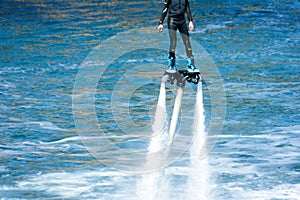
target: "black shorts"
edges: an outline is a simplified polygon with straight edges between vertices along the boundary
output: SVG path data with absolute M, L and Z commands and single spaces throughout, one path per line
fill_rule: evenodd
M 187 29 L 186 21 L 184 17 L 180 17 L 176 18 L 169 17 L 168 20 L 168 29 L 176 31 L 178 30 L 181 33 L 187 35 L 185 36 L 189 36 L 188 27 Z

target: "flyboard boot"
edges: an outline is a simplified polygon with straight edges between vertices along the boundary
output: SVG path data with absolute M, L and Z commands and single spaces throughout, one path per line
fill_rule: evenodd
M 177 69 L 176 66 L 176 58 L 174 57 L 172 57 L 168 59 L 168 69 L 166 71 L 169 73 L 175 73 Z
M 199 68 L 198 70 L 195 66 L 194 57 L 189 57 L 191 58 L 187 58 L 186 70 L 179 70 L 179 73 L 184 77 L 186 81 L 191 83 L 198 84 L 201 80 L 202 79 L 200 73 Z
M 187 58 L 187 66 L 186 67 L 188 72 L 191 73 L 199 73 L 200 72 L 199 69 L 198 70 L 195 66 L 194 57 L 189 57 L 191 58 Z
M 169 77 L 168 81 L 170 84 L 174 84 L 174 82 L 177 78 L 178 75 L 176 74 L 178 74 L 176 64 L 176 58 L 174 57 L 170 57 L 168 60 L 168 68 L 165 72 L 165 75 L 168 75 Z

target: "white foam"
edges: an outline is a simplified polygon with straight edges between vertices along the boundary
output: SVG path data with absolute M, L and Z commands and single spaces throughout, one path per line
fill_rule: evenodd
M 41 128 L 46 129 L 52 130 L 63 131 L 67 131 L 69 130 L 65 129 L 59 127 L 51 122 L 43 121 L 34 121 L 32 122 L 25 122 L 25 124 L 36 124 L 40 126 Z
M 84 198 L 105 199 L 110 200 L 109 196 L 108 198 L 102 198 L 106 195 L 101 193 L 96 193 L 93 191 L 100 188 L 109 186 L 113 187 L 117 187 L 118 184 L 124 187 L 133 184 L 125 184 L 124 181 L 127 181 L 128 175 L 115 171 L 79 171 L 75 172 L 69 172 L 41 174 L 38 174 L 35 176 L 28 177 L 27 180 L 21 181 L 17 183 L 17 190 L 29 190 L 42 191 L 52 196 L 58 196 L 62 198 L 75 199 L 79 197 Z M 126 194 L 126 189 L 130 189 L 127 187 L 122 193 Z M 11 188 L 7 188 L 7 190 L 11 190 Z
M 271 189 L 259 190 L 252 190 L 246 189 L 239 187 L 235 187 L 229 188 L 230 191 L 232 195 L 232 199 L 235 200 L 245 199 L 249 200 L 266 199 L 272 199 L 293 200 L 299 200 L 300 194 L 300 184 L 285 184 L 283 185 L 279 185 Z
M 274 133 L 278 132 L 283 133 L 288 133 L 286 132 L 294 134 L 300 134 L 300 125 L 292 125 L 294 126 L 282 127 L 277 127 L 270 130 L 264 131 L 266 133 Z
M 213 29 L 219 29 L 227 27 L 226 26 L 222 24 L 223 25 L 212 24 L 208 24 L 206 27 L 206 29 L 210 30 Z
M 1 84 L 0 82 L 0 87 L 2 87 L 6 89 L 15 88 L 16 88 L 16 85 L 12 83 L 8 82 L 2 82 Z
M 80 138 L 78 136 L 74 136 L 72 137 L 64 138 L 56 141 L 50 142 L 39 142 L 42 144 L 57 144 L 64 143 L 72 141 L 80 141 Z
M 5 172 L 9 170 L 5 167 L 7 166 L 2 166 L 1 164 L 0 168 L 0 172 Z
M 162 175 L 160 171 L 158 171 L 149 173 L 143 175 L 141 179 L 137 184 L 137 190 L 136 194 L 138 198 L 138 199 L 149 200 L 155 200 L 159 194 L 159 189 L 160 191 L 159 185 L 159 181 L 161 181 Z

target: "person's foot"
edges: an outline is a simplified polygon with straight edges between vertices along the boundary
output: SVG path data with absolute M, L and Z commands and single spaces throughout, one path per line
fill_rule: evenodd
M 195 66 L 194 59 L 192 56 L 191 58 L 187 58 L 187 68 L 188 72 L 199 72 L 199 68 L 198 70 Z
M 168 70 L 166 71 L 172 72 L 176 72 L 177 68 L 176 67 L 176 59 L 174 58 L 169 58 L 168 61 Z

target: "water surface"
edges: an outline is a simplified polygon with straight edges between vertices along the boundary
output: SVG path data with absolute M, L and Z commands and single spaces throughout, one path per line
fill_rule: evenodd
M 162 6 L 159 1 L 53 1 L 21 1 L 13 0 L 0 2 L 1 37 L 0 76 L 0 197 L 4 199 L 62 199 L 90 198 L 95 199 L 135 199 L 136 195 L 135 187 L 127 187 L 136 183 L 140 176 L 123 173 L 101 163 L 89 153 L 78 136 L 72 113 L 72 95 L 75 78 L 82 63 L 91 51 L 102 42 L 117 34 L 131 29 L 151 26 L 156 28 Z M 212 199 L 297 199 L 300 195 L 300 141 L 299 137 L 300 129 L 299 101 L 300 97 L 299 66 L 299 2 L 294 0 L 240 1 L 190 1 L 196 27 L 191 37 L 203 46 L 215 62 L 223 79 L 227 100 L 225 124 L 221 135 L 209 135 L 212 142 L 219 138 L 208 156 L 209 163 Z M 151 121 L 149 114 L 156 103 L 159 90 L 159 82 L 140 87 L 130 100 L 132 120 L 143 126 Z M 109 107 L 102 112 L 102 104 L 110 102 L 112 82 L 118 80 L 118 74 L 112 71 L 107 77 L 111 82 L 99 82 L 98 89 L 103 88 L 105 92 L 96 94 L 96 110 L 103 129 L 113 134 L 120 134 L 118 125 L 112 120 Z M 121 70 L 131 66 L 154 62 L 164 64 L 167 53 L 167 47 L 165 52 L 158 50 L 121 55 L 117 62 Z M 185 153 L 179 160 L 169 167 L 166 173 L 170 179 L 170 192 L 172 199 L 181 199 L 180 191 L 185 190 L 179 185 L 186 183 L 187 158 Z M 210 98 L 209 91 L 204 87 L 204 107 L 207 118 L 211 117 Z M 147 143 L 132 143 L 125 148 L 143 148 Z M 172 87 L 169 87 L 169 103 L 173 101 Z M 164 68 L 157 75 L 159 81 Z

